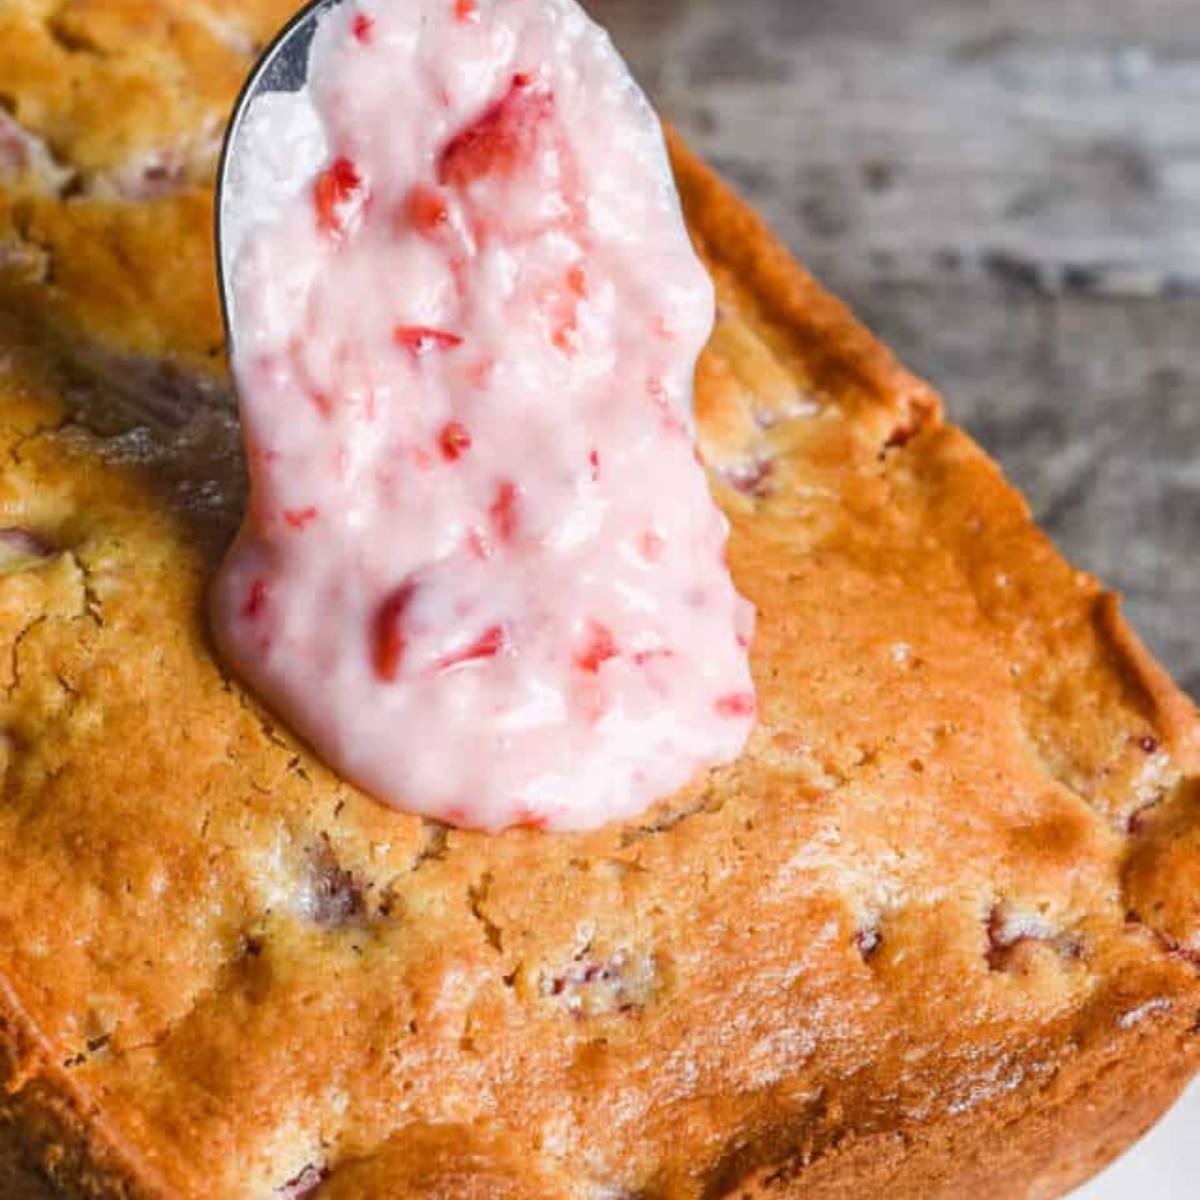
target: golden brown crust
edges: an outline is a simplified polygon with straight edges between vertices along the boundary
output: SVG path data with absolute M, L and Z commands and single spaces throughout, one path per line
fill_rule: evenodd
M 1002 1105 L 992 1121 L 946 1125 L 914 1135 L 895 1131 L 852 1140 L 811 1164 L 793 1158 L 764 1169 L 738 1191 L 739 1198 L 782 1200 L 790 1195 L 808 1200 L 852 1200 L 876 1194 L 922 1197 L 931 1200 L 958 1200 L 959 1196 L 1020 1195 L 1032 1200 L 1056 1200 L 1090 1178 L 1145 1132 L 1177 1097 L 1190 1076 L 1195 1057 L 1186 1050 L 1192 1031 L 1184 1030 L 1174 1038 L 1157 1028 L 1147 1040 L 1162 1067 L 1150 1072 L 1127 1052 L 1103 1062 L 1091 1057 L 1078 1071 L 1060 1073 L 1044 1103 L 1032 1109 L 1018 1101 Z
M 236 520 L 241 484 L 230 427 L 205 401 L 215 322 L 203 164 L 189 162 L 172 194 L 150 201 L 100 191 L 124 175 L 118 133 L 138 150 L 191 137 L 226 100 L 246 55 L 223 21 L 260 37 L 270 13 L 144 0 L 28 1 L 5 13 L 21 35 L 0 43 L 0 80 L 17 80 L 15 114 L 83 176 L 83 196 L 62 197 L 28 171 L 0 189 L 0 393 L 0 532 L 0 611 L 0 1116 L 70 1197 L 188 1200 L 315 1194 L 321 1200 L 419 1196 L 712 1198 L 739 1195 L 950 1197 L 969 1193 L 1050 1198 L 1098 1166 L 1151 1123 L 1197 1065 L 1200 999 L 1200 764 L 1196 714 L 1130 634 L 1112 597 L 1060 559 L 986 455 L 941 416 L 937 399 L 796 265 L 738 200 L 674 138 L 672 150 L 689 223 L 718 285 L 721 320 L 700 369 L 697 410 L 715 494 L 732 520 L 731 567 L 761 614 L 753 659 L 764 716 L 747 755 L 629 826 L 584 836 L 462 834 L 387 812 L 338 782 L 218 669 L 201 618 L 204 587 Z M 165 109 L 101 132 L 54 89 L 70 44 L 108 39 L 107 60 L 68 64 L 132 106 L 134 76 Z M 226 63 L 188 116 L 170 96 L 206 63 Z M 148 430 L 116 435 L 123 391 L 135 392 Z M 84 388 L 87 424 L 106 417 L 105 437 L 88 436 L 68 419 Z

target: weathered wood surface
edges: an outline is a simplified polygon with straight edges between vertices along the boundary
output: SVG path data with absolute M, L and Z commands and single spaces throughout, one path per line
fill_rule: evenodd
M 1133 621 L 1178 678 L 1200 697 L 1200 4 L 1193 0 L 844 0 L 590 0 L 665 111 L 767 216 L 778 233 L 912 365 L 943 388 L 953 415 L 979 437 L 1030 499 L 1036 514 L 1071 558 L 1124 592 Z

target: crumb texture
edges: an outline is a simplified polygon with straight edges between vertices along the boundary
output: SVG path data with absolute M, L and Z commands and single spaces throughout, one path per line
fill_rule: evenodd
M 12 0 L 0 16 L 0 684 L 0 1185 L 94 1200 L 375 1200 L 382 1195 L 707 1200 L 741 1195 L 827 1197 L 1056 1196 L 1142 1132 L 1195 1068 L 1200 1001 L 1200 743 L 1196 715 L 1121 621 L 1117 600 L 1059 558 L 984 453 L 942 417 L 938 402 L 811 280 L 683 146 L 672 146 L 689 225 L 718 287 L 721 317 L 699 373 L 698 416 L 712 490 L 732 523 L 731 570 L 760 613 L 753 663 L 763 715 L 746 756 L 666 800 L 639 822 L 578 836 L 468 834 L 387 811 L 340 783 L 218 667 L 202 617 L 205 588 L 240 515 L 242 476 L 221 373 L 209 243 L 211 152 L 235 84 L 279 6 L 135 0 Z

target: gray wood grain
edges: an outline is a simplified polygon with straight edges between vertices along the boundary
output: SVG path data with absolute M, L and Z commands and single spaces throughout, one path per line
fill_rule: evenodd
M 1030 499 L 1036 515 L 1072 559 L 1125 592 L 1132 620 L 1184 686 L 1200 697 L 1200 5 L 1194 0 L 1058 0 L 683 0 L 592 0 L 590 8 L 610 29 L 656 99 L 696 146 L 745 192 L 798 254 L 911 364 L 945 391 L 952 415 L 979 437 Z

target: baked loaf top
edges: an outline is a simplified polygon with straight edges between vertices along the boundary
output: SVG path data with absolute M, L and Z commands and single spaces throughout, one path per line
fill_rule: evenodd
M 763 717 L 746 755 L 630 824 L 586 836 L 466 834 L 388 811 L 339 782 L 220 669 L 203 622 L 204 589 L 238 518 L 242 487 L 212 288 L 208 182 L 221 114 L 279 6 L 148 0 L 9 0 L 0 19 L 0 419 L 0 1073 L 0 1162 L 22 1150 L 66 1196 L 217 1198 L 862 1196 L 1055 1195 L 1125 1146 L 1175 1095 L 1200 1053 L 1200 721 L 1122 622 L 1115 598 L 1061 560 L 983 452 L 941 417 L 937 400 L 789 259 L 745 208 L 677 142 L 672 148 L 689 224 L 720 291 L 720 323 L 700 370 L 697 407 L 714 492 L 732 521 L 732 571 L 761 614 L 753 658 Z

